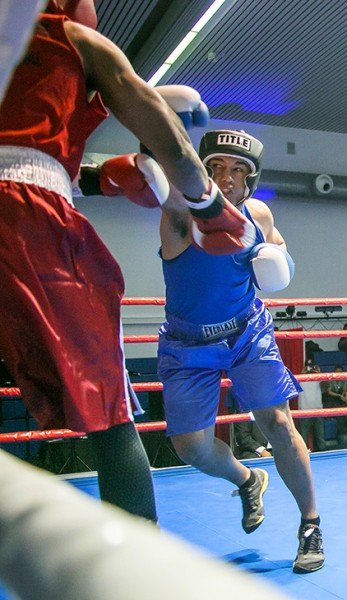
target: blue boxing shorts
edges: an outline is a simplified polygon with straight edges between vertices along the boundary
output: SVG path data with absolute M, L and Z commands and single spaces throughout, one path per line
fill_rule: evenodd
M 220 382 L 223 371 L 233 382 L 233 393 L 241 412 L 254 411 L 283 403 L 297 396 L 302 389 L 293 375 L 284 365 L 275 341 L 273 324 L 271 314 L 257 297 L 254 303 L 247 313 L 223 323 L 210 325 L 195 325 L 170 316 L 159 331 L 158 366 L 158 376 L 163 385 L 163 396 L 168 436 L 202 430 L 214 425 L 218 410 L 220 394 Z

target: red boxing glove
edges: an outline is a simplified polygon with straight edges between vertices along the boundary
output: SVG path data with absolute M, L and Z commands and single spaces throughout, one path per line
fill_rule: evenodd
M 165 203 L 169 195 L 169 184 L 162 170 L 156 161 L 150 157 L 144 154 L 129 154 L 127 155 L 117 156 L 106 161 L 100 166 L 99 181 L 100 189 L 103 195 L 108 196 L 114 196 L 123 195 L 136 204 L 148 208 L 152 208 L 157 207 Z
M 186 200 L 192 215 L 192 238 L 195 245 L 209 253 L 215 255 L 223 255 L 239 253 L 246 250 L 250 250 L 254 245 L 256 238 L 256 232 L 255 227 L 252 222 L 248 219 L 234 206 L 225 198 L 215 183 L 210 181 L 211 186 L 210 191 L 206 194 L 198 201 Z

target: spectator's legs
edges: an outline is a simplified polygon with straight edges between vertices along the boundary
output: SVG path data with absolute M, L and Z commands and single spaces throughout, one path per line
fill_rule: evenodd
M 324 433 L 324 419 L 322 418 L 315 418 L 313 421 L 314 438 L 315 440 L 316 448 L 318 451 L 322 451 L 326 450 L 326 445 Z
M 344 432 L 345 417 L 341 416 L 343 417 L 336 417 L 337 435 L 338 441 L 343 434 Z
M 302 437 L 307 447 L 309 447 L 309 434 L 311 430 L 312 426 L 312 420 L 308 418 L 306 419 L 300 419 L 299 423 L 300 431 Z

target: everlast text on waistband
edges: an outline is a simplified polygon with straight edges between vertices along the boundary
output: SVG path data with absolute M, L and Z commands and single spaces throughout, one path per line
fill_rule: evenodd
M 205 338 L 211 338 L 216 336 L 222 333 L 227 333 L 231 331 L 236 331 L 239 329 L 236 318 L 222 323 L 207 325 L 202 326 L 203 333 Z

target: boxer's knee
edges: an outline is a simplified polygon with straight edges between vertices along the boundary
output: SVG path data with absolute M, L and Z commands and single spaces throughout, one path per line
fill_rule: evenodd
M 294 424 L 290 414 L 288 403 L 284 403 L 262 410 L 254 411 L 255 420 L 267 439 L 273 447 L 280 445 L 283 446 L 291 446 L 295 441 L 295 434 L 296 432 Z
M 210 451 L 210 442 L 204 434 L 204 430 L 200 431 L 172 436 L 171 440 L 176 451 L 180 459 L 187 464 L 200 468 L 203 466 Z

